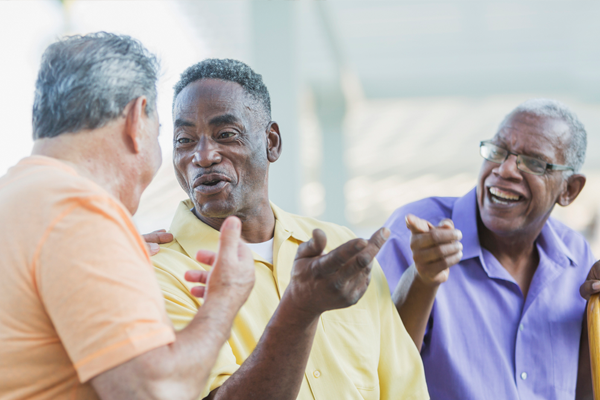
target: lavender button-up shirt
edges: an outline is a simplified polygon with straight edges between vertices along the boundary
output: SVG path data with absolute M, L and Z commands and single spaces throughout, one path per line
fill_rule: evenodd
M 535 242 L 540 259 L 526 299 L 515 281 L 490 252 L 480 246 L 477 229 L 476 191 L 472 190 L 462 198 L 434 197 L 421 200 L 399 208 L 385 224 L 393 233 L 377 256 L 393 292 L 402 274 L 413 262 L 410 247 L 410 234 L 405 224 L 405 215 L 411 213 L 436 225 L 444 218 L 451 218 L 457 228 L 463 232 L 463 257 L 460 263 L 450 268 L 449 279 L 439 288 L 428 324 L 421 354 L 423 361 L 431 400 L 447 399 L 462 400 L 513 400 L 517 399 L 572 400 L 575 395 L 581 329 L 586 304 L 579 294 L 579 289 L 595 260 L 585 239 L 579 234 L 551 217 Z

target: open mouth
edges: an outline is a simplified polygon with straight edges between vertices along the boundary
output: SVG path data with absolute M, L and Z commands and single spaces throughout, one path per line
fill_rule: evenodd
M 489 190 L 491 201 L 496 204 L 500 204 L 505 205 L 513 204 L 519 202 L 523 197 L 512 192 L 500 189 L 496 187 L 491 187 L 487 190 Z
M 214 194 L 219 192 L 227 186 L 231 181 L 228 177 L 222 174 L 216 173 L 201 175 L 194 183 L 194 190 L 206 194 Z
M 201 184 L 201 185 L 208 186 L 214 186 L 223 181 L 221 180 L 223 179 L 214 179 L 209 181 L 208 181 Z

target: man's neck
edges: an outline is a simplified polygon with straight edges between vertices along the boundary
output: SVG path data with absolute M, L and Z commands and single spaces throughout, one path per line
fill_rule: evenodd
M 261 204 L 250 207 L 246 210 L 241 210 L 232 214 L 240 218 L 242 225 L 242 230 L 241 235 L 242 239 L 249 243 L 260 243 L 265 242 L 274 237 L 275 221 L 275 217 L 267 198 Z M 215 229 L 219 230 L 225 218 L 214 218 L 203 216 L 194 208 L 193 212 L 201 221 Z
M 41 155 L 57 159 L 72 167 L 80 175 L 93 181 L 123 203 L 132 213 L 136 211 L 130 205 L 134 203 L 131 198 L 135 197 L 135 189 L 126 184 L 128 179 L 123 173 L 128 168 L 123 168 L 122 161 L 118 155 L 116 149 L 99 146 L 93 143 L 110 142 L 110 138 L 105 137 L 101 140 L 95 140 L 88 136 L 95 135 L 104 136 L 101 132 L 90 131 L 73 134 L 68 133 L 52 138 L 39 139 L 35 141 L 32 151 L 32 155 Z
M 509 272 L 521 289 L 522 293 L 526 297 L 533 277 L 537 268 L 539 261 L 539 255 L 535 245 L 535 241 L 541 231 L 533 232 L 529 232 L 521 235 L 517 235 L 504 236 L 496 234 L 485 227 L 480 219 L 478 225 L 479 237 L 481 246 L 491 252 L 503 267 Z

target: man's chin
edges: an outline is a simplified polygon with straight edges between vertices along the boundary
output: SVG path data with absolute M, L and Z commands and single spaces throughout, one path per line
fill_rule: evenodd
M 234 215 L 235 210 L 235 206 L 230 201 L 224 200 L 217 200 L 217 199 L 201 202 L 196 199 L 192 199 L 193 204 L 194 203 L 196 214 L 203 217 L 208 218 L 221 218 L 223 219 L 229 216 Z
M 508 236 L 513 235 L 518 232 L 522 230 L 522 221 L 518 218 L 514 218 L 494 216 L 483 216 L 482 214 L 481 219 L 485 227 L 488 230 L 499 236 Z

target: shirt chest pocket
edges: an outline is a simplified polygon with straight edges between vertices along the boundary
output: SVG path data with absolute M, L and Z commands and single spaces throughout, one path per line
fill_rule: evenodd
M 344 371 L 367 400 L 371 394 L 378 397 L 379 388 L 378 369 L 380 342 L 379 331 L 377 323 L 367 310 L 354 307 L 326 312 L 322 318 L 323 327 L 329 343 L 336 357 Z

